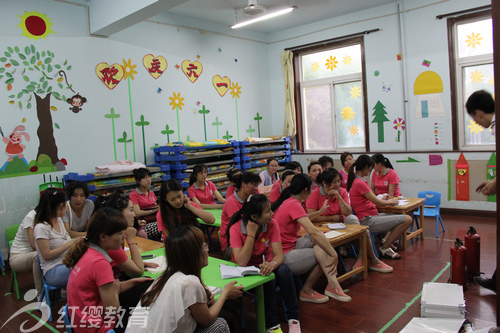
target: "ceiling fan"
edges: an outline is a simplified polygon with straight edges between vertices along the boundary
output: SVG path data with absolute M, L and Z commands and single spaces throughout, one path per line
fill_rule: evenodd
M 242 8 L 243 15 L 244 14 L 248 16 L 255 16 L 260 14 L 264 12 L 265 8 L 257 4 L 257 0 L 249 0 L 248 2 L 248 6 Z

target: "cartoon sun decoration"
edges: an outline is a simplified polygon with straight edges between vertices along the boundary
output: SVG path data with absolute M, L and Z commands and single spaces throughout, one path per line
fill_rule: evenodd
M 483 79 L 482 79 L 484 76 L 481 71 L 476 70 L 475 72 L 472 72 L 470 78 L 473 83 L 478 83 L 483 81 Z
M 464 43 L 468 43 L 466 47 L 470 47 L 475 48 L 476 44 L 478 45 L 482 44 L 479 42 L 484 38 L 480 37 L 479 38 L 480 33 L 474 34 L 476 33 L 472 32 L 472 35 L 467 35 L 468 39 L 464 41 L 466 42 Z
M 348 55 L 346 55 L 343 59 L 343 64 L 346 65 L 350 65 L 352 62 L 352 57 Z
M 36 10 L 29 13 L 25 11 L 23 15 L 17 15 L 22 19 L 18 26 L 24 31 L 20 36 L 25 36 L 29 39 L 33 39 L 37 40 L 41 38 L 45 39 L 51 33 L 56 33 L 51 28 L 53 24 L 50 20 L 45 14 L 39 13 Z
M 359 86 L 355 85 L 351 88 L 350 94 L 352 99 L 353 98 L 355 99 L 360 96 L 361 96 L 361 90 Z
M 350 134 L 354 136 L 358 134 L 359 130 L 358 126 L 354 125 L 350 127 Z
M 314 62 L 311 67 L 311 68 L 313 72 L 317 72 L 319 70 L 320 66 L 318 62 Z
M 475 121 L 471 120 L 470 121 L 470 125 L 468 125 L 468 128 L 470 128 L 470 133 L 475 133 L 477 135 L 479 131 L 482 132 L 485 130 L 478 124 Z
M 338 60 L 337 62 L 336 57 L 334 57 L 330 56 L 329 60 L 327 57 L 325 65 L 329 70 L 333 71 L 334 68 L 337 68 Z
M 345 120 L 349 122 L 351 120 L 349 119 L 354 119 L 354 114 L 356 113 L 352 111 L 352 107 L 347 106 L 342 109 L 341 115 L 343 118 Z

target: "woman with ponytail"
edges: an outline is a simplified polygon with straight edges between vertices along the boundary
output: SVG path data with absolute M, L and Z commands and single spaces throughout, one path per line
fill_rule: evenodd
M 69 316 L 73 321 L 73 329 L 74 333 L 85 332 L 106 332 L 114 328 L 120 304 L 119 299 L 119 294 L 128 290 L 138 284 L 152 279 L 148 278 L 138 278 L 122 281 L 115 280 L 111 265 L 112 260 L 108 254 L 109 250 L 119 250 L 124 242 L 127 225 L 127 221 L 120 211 L 110 208 L 100 208 L 90 219 L 87 229 L 87 237 L 79 239 L 70 249 L 62 262 L 68 267 L 72 268 L 68 284 L 68 300 Z M 96 317 L 96 313 L 102 315 Z
M 36 248 L 42 272 L 46 280 L 50 285 L 62 288 L 66 287 L 69 277 L 70 269 L 63 265 L 62 261 L 66 252 L 79 238 L 72 239 L 63 224 L 62 218 L 65 214 L 67 209 L 65 192 L 61 190 L 51 188 L 43 191 L 38 204 L 34 221 L 34 235 Z
M 291 170 L 286 170 L 281 174 L 280 181 L 280 186 L 276 187 L 273 186 L 272 190 L 271 191 L 270 199 L 271 204 L 275 202 L 279 197 L 280 196 L 282 191 L 290 185 L 292 177 L 295 175 L 295 172 Z
M 371 232 L 385 233 L 390 232 L 387 240 L 379 249 L 384 257 L 392 259 L 401 259 L 401 256 L 393 250 L 390 246 L 398 237 L 406 231 L 411 224 L 412 220 L 411 216 L 399 214 L 379 213 L 376 206 L 393 206 L 399 203 L 397 198 L 390 198 L 387 194 L 380 198 L 375 195 L 368 184 L 367 178 L 370 174 L 375 162 L 367 155 L 364 154 L 359 156 L 350 169 L 347 188 L 350 194 L 351 205 L 362 225 L 368 226 Z
M 399 178 L 397 172 L 394 170 L 392 165 L 389 160 L 380 153 L 375 153 L 372 157 L 374 164 L 372 177 L 371 184 L 371 188 L 376 195 L 380 195 L 387 194 L 391 197 L 397 197 L 401 196 L 399 185 Z
M 213 296 L 203 282 L 201 276 L 201 269 L 208 265 L 208 246 L 204 241 L 205 237 L 201 230 L 192 226 L 182 225 L 170 233 L 165 242 L 165 249 L 167 268 L 155 281 L 149 289 L 141 298 L 140 302 L 133 312 L 126 332 L 133 333 L 137 332 L 146 333 L 168 332 L 173 333 L 211 332 L 224 333 L 230 332 L 227 322 L 218 316 L 226 300 L 241 297 L 243 286 L 236 286 L 236 281 L 230 282 L 225 285 L 218 299 L 215 302 Z M 144 318 L 148 319 L 144 326 Z
M 328 168 L 318 176 L 318 182 L 321 184 L 320 187 L 313 191 L 311 195 L 307 200 L 307 212 L 310 214 L 319 211 L 326 201 L 328 204 L 328 208 L 322 215 L 311 219 L 313 222 L 343 222 L 346 224 L 360 224 L 359 219 L 353 214 L 348 194 L 346 190 L 341 187 L 341 175 L 335 168 Z M 368 257 L 371 261 L 368 269 L 383 273 L 389 273 L 393 271 L 392 267 L 379 260 L 374 253 L 370 238 L 368 236 Z M 354 264 L 354 268 L 361 267 L 362 263 L 359 257 Z
M 278 323 L 275 311 L 276 296 L 275 292 L 276 284 L 280 287 L 281 294 L 284 301 L 289 325 L 289 332 L 300 332 L 299 315 L 299 308 L 297 300 L 293 275 L 289 268 L 283 263 L 284 259 L 279 227 L 274 219 L 270 203 L 266 196 L 261 194 L 256 194 L 248 197 L 241 209 L 232 216 L 229 227 L 228 241 L 232 249 L 232 261 L 243 267 L 250 265 L 259 266 L 261 275 L 266 276 L 271 273 L 275 273 L 275 279 L 264 284 L 265 311 L 266 327 L 268 332 L 279 332 L 280 327 Z
M 231 183 L 227 189 L 225 198 L 226 200 L 234 193 L 236 189 L 235 184 L 233 178 L 234 177 L 237 175 L 243 174 L 243 171 L 237 168 L 231 168 L 227 173 L 227 177 L 228 179 Z
M 338 259 L 337 254 L 323 233 L 313 225 L 301 203 L 307 200 L 311 193 L 311 180 L 307 175 L 299 174 L 292 178 L 291 185 L 282 192 L 280 198 L 272 205 L 272 209 L 275 213 L 275 219 L 279 225 L 284 256 L 284 262 L 295 276 L 310 272 L 300 293 L 300 300 L 307 302 L 318 303 L 328 302 L 328 296 L 343 302 L 350 302 L 352 298 L 344 293 L 336 277 Z M 324 273 L 328 281 L 324 296 L 313 290 L 313 286 Z M 307 235 L 299 238 L 298 236 L 301 226 L 306 230 Z M 324 205 L 317 215 L 321 215 L 328 207 Z

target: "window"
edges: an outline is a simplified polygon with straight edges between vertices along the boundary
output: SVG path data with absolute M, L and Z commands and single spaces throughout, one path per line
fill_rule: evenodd
M 302 51 L 295 57 L 296 77 L 297 86 L 300 90 L 297 97 L 297 109 L 300 114 L 297 118 L 299 122 L 302 118 L 302 131 L 299 130 L 299 137 L 302 141 L 300 146 L 306 151 L 310 152 L 331 151 L 366 151 L 365 101 L 363 69 L 364 63 L 362 48 L 362 38 L 355 38 L 347 41 L 332 43 L 328 47 L 322 46 Z
M 451 48 L 453 57 L 450 62 L 452 66 L 451 70 L 452 86 L 456 92 L 454 106 L 457 123 L 455 127 L 457 131 L 455 149 L 466 150 L 494 150 L 495 138 L 491 129 L 485 129 L 473 121 L 466 111 L 465 106 L 467 99 L 474 91 L 485 90 L 494 95 L 493 48 L 493 31 L 491 13 L 484 13 L 478 14 L 473 14 L 448 20 L 449 33 L 451 33 L 451 40 L 453 44 Z

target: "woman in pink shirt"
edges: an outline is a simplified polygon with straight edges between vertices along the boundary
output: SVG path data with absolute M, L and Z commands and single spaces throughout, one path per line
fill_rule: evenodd
M 300 300 L 307 302 L 318 303 L 328 302 L 329 296 L 340 301 L 347 302 L 351 301 L 351 297 L 344 293 L 336 277 L 338 259 L 337 254 L 323 233 L 313 225 L 301 203 L 311 195 L 311 180 L 307 175 L 299 174 L 293 177 L 290 186 L 282 192 L 281 197 L 271 206 L 275 213 L 275 219 L 279 225 L 284 256 L 284 262 L 295 276 L 310 272 L 300 292 Z M 313 286 L 322 275 L 326 276 L 328 283 L 324 295 L 313 290 Z M 299 238 L 298 236 L 301 226 L 306 230 L 307 235 Z M 322 215 L 327 208 L 325 204 L 317 214 Z
M 193 169 L 193 171 L 189 179 L 189 185 L 188 192 L 190 201 L 191 200 L 203 209 L 212 209 L 217 208 L 222 209 L 226 200 L 221 196 L 214 183 L 210 181 L 207 181 L 208 174 L 208 170 L 205 164 L 197 164 Z M 216 203 L 214 197 L 221 203 L 218 204 Z
M 312 181 L 312 188 L 313 192 L 316 188 L 318 188 L 320 184 L 318 183 L 317 179 L 318 175 L 322 172 L 322 168 L 320 163 L 316 161 L 314 161 L 310 163 L 307 168 L 308 170 L 308 174 Z
M 352 154 L 348 152 L 343 152 L 340 157 L 342 166 L 342 168 L 339 172 L 341 176 L 342 180 L 341 184 L 340 186 L 345 189 L 347 188 L 347 183 L 349 170 L 352 165 L 354 161 L 353 155 Z
M 176 179 L 170 179 L 170 180 L 163 182 L 160 189 L 160 197 L 159 201 L 160 205 L 160 210 L 157 215 L 158 230 L 162 232 L 164 240 L 166 239 L 170 233 L 181 225 L 186 225 L 199 226 L 198 218 L 199 218 L 206 223 L 212 224 L 216 221 L 212 213 L 202 210 L 196 203 L 190 201 L 188 197 L 183 193 L 181 184 Z
M 148 278 L 136 278 L 125 281 L 117 281 L 114 277 L 111 264 L 112 260 L 108 254 L 109 250 L 119 250 L 124 242 L 127 225 L 127 221 L 120 211 L 110 208 L 101 208 L 93 215 L 88 224 L 86 238 L 81 238 L 70 248 L 63 261 L 66 266 L 72 268 L 67 286 L 69 315 L 72 321 L 74 333 L 85 332 L 106 332 L 115 327 L 119 306 L 120 308 L 119 294 L 128 290 L 136 285 L 152 279 Z
M 286 170 L 281 174 L 280 181 L 281 186 L 277 187 L 273 187 L 271 191 L 271 195 L 269 201 L 270 199 L 271 204 L 278 200 L 279 196 L 280 196 L 282 191 L 290 185 L 291 181 L 291 180 L 295 174 L 296 173 L 291 170 Z
M 349 171 L 348 186 L 347 188 L 350 194 L 351 206 L 360 221 L 362 225 L 368 226 L 371 232 L 377 232 L 382 233 L 391 232 L 386 241 L 379 249 L 383 256 L 392 259 L 399 259 L 402 257 L 393 250 L 390 246 L 398 237 L 406 231 L 411 224 L 412 220 L 411 216 L 399 214 L 379 213 L 376 206 L 394 205 L 398 205 L 398 198 L 390 198 L 386 194 L 380 199 L 374 194 L 365 178 L 369 176 L 373 167 L 373 160 L 367 155 L 363 154 L 358 157 Z
M 225 195 L 226 200 L 235 192 L 236 188 L 234 182 L 233 177 L 239 174 L 243 174 L 243 171 L 237 168 L 232 168 L 228 171 L 227 175 L 228 179 L 231 183 L 231 185 L 227 188 L 226 193 L 226 197 Z
M 372 177 L 371 188 L 375 193 L 377 195 L 383 194 L 387 194 L 391 197 L 398 197 L 402 195 L 399 188 L 399 178 L 397 174 L 389 160 L 380 153 L 375 153 L 372 157 L 374 164 Z
M 144 237 L 144 231 L 149 239 L 160 240 L 161 235 L 156 227 L 156 214 L 159 209 L 156 196 L 153 191 L 150 190 L 151 186 L 151 172 L 146 168 L 133 169 L 133 173 L 138 187 L 130 193 L 129 197 L 133 204 L 135 214 L 138 220 L 139 225 L 138 232 L 139 236 Z

